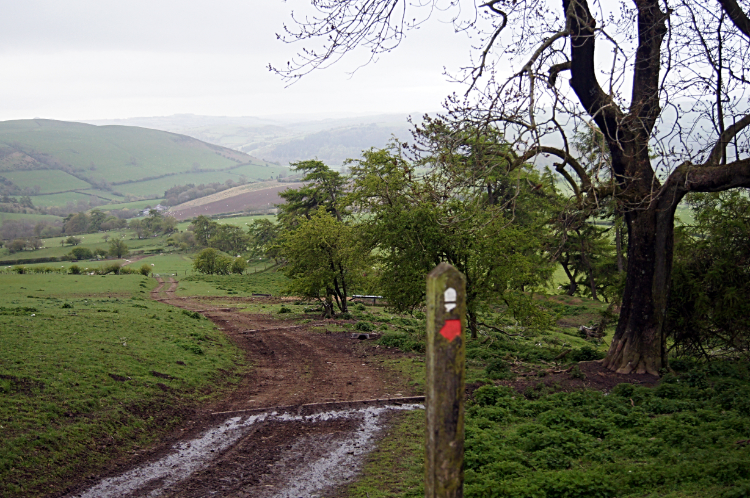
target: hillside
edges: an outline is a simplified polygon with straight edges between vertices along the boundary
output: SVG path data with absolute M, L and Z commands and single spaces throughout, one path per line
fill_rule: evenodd
M 163 117 L 148 117 L 113 120 L 89 121 L 93 124 L 116 124 L 146 127 L 184 134 L 200 140 L 241 151 L 274 163 L 286 165 L 290 162 L 316 158 L 332 166 L 341 166 L 346 159 L 360 157 L 361 152 L 372 147 L 384 148 L 393 135 L 400 140 L 409 140 L 411 127 L 405 115 L 380 115 L 325 119 L 316 119 L 296 117 L 286 117 L 271 118 L 202 116 L 186 114 Z
M 34 206 L 42 207 L 91 204 L 117 204 L 138 199 L 163 197 L 165 189 L 178 185 L 245 180 L 251 181 L 272 179 L 288 169 L 262 161 L 242 152 L 204 142 L 191 137 L 163 131 L 129 126 L 103 126 L 39 119 L 0 122 L 0 195 L 13 196 L 29 196 Z

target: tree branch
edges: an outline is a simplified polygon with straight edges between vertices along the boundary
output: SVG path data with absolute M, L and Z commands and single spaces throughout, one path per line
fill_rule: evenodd
M 722 132 L 717 142 L 713 148 L 708 158 L 702 166 L 707 167 L 717 166 L 721 163 L 726 147 L 737 134 L 750 125 L 750 114 L 746 114 L 743 118 L 727 128 Z
M 718 0 L 724 10 L 733 22 L 736 27 L 746 36 L 750 39 L 750 19 L 741 8 L 736 0 Z

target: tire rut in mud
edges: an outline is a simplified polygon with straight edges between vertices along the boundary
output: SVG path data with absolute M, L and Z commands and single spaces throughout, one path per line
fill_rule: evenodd
M 179 496 L 274 497 L 311 496 L 345 482 L 356 474 L 363 456 L 371 449 L 394 409 L 414 409 L 396 405 L 345 410 L 330 410 L 322 415 L 276 414 L 245 415 L 216 413 L 269 407 L 393 397 L 413 393 L 397 389 L 402 383 L 381 365 L 382 360 L 373 349 L 343 333 L 323 333 L 313 330 L 314 325 L 325 326 L 326 321 L 304 325 L 263 314 L 242 313 L 232 307 L 240 298 L 227 299 L 229 307 L 216 306 L 217 299 L 184 298 L 176 296 L 177 280 L 158 278 L 159 284 L 151 293 L 152 298 L 191 311 L 198 311 L 211 320 L 246 354 L 253 367 L 234 392 L 200 411 L 184 425 L 188 430 L 142 459 L 111 475 L 86 492 L 81 489 L 67 496 Z M 164 465 L 173 470 L 164 474 Z

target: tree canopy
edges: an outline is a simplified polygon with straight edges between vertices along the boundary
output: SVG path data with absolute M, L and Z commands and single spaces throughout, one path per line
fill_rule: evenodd
M 496 151 L 510 164 L 553 162 L 558 173 L 567 181 L 582 212 L 606 198 L 613 197 L 628 229 L 628 269 L 616 333 L 604 365 L 621 373 L 657 373 L 666 363 L 663 332 L 673 257 L 674 215 L 678 203 L 689 192 L 712 192 L 750 186 L 749 107 L 750 73 L 750 22 L 747 1 L 723 0 L 708 3 L 691 0 L 675 3 L 653 0 L 605 3 L 592 0 L 492 1 L 479 5 L 470 1 L 440 2 L 342 0 L 334 2 L 312 2 L 317 13 L 300 19 L 285 35 L 286 41 L 303 41 L 308 44 L 279 74 L 291 80 L 331 63 L 359 46 L 369 50 L 373 58 L 396 48 L 406 34 L 440 12 L 442 16 L 451 15 L 458 32 L 474 35 L 476 52 L 464 70 L 454 77 L 467 83 L 467 96 L 448 98 L 447 114 L 457 127 L 491 129 L 510 143 L 506 151 Z M 572 141 L 576 131 L 594 125 L 604 138 L 611 161 L 594 165 L 581 164 Z

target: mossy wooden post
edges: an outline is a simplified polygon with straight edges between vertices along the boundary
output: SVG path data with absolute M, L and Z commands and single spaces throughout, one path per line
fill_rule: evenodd
M 427 305 L 426 396 L 426 415 L 425 498 L 459 498 L 463 496 L 464 418 L 465 352 L 465 280 L 462 274 L 449 264 L 441 263 L 428 274 L 426 300 Z

